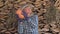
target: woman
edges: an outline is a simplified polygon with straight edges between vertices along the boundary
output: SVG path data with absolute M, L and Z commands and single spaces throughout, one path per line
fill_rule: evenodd
M 38 34 L 38 16 L 35 14 L 33 14 L 31 8 L 33 8 L 29 5 L 27 5 L 23 7 L 23 11 L 22 9 L 18 9 L 16 12 L 17 17 L 18 21 L 18 33 L 21 34 Z

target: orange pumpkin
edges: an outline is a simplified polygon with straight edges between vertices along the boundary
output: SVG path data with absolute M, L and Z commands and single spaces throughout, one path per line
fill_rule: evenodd
M 24 15 L 22 15 L 22 11 L 23 10 L 19 9 L 16 11 L 16 15 L 17 14 L 19 18 L 24 19 Z

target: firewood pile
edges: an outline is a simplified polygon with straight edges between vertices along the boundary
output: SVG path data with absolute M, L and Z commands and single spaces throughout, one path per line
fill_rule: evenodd
M 60 34 L 60 0 L 0 0 L 0 34 L 18 34 L 17 29 L 17 25 L 18 27 L 17 21 L 15 15 L 15 11 L 23 5 L 28 3 L 29 4 L 33 5 L 34 7 L 32 11 L 35 13 L 37 13 L 39 22 L 39 27 L 38 25 L 39 29 L 38 27 L 39 34 Z

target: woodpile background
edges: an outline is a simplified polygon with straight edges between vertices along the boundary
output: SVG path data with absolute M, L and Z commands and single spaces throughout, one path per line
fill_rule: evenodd
M 0 0 L 0 34 L 18 34 L 17 29 L 17 25 L 18 27 L 17 21 L 15 15 L 15 11 L 19 8 L 20 8 L 21 5 L 29 3 L 27 4 L 30 4 L 34 6 L 34 9 L 32 11 L 35 13 L 36 12 L 39 18 L 38 17 L 39 21 L 39 27 L 38 25 L 39 29 L 38 27 L 39 34 L 60 34 L 60 0 Z

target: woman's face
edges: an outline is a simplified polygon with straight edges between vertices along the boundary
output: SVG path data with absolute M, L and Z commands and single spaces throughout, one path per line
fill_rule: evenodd
M 32 13 L 32 9 L 31 11 L 30 7 L 27 7 L 24 9 L 27 14 L 30 15 Z

